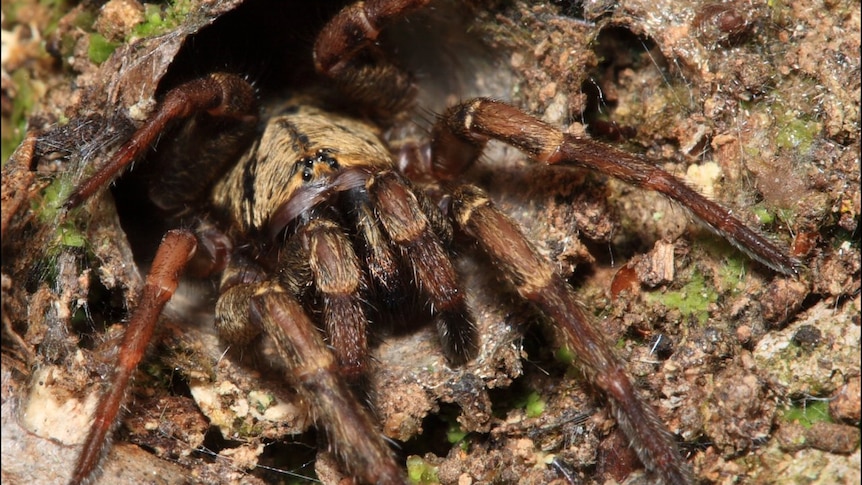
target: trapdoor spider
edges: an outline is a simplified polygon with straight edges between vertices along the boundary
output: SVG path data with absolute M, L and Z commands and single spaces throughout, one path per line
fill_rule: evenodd
M 453 366 L 471 360 L 482 336 L 476 334 L 452 260 L 454 233 L 468 236 L 490 258 L 520 296 L 553 321 L 553 330 L 578 356 L 585 374 L 609 402 L 614 416 L 646 468 L 664 483 L 687 484 L 694 481 L 668 430 L 650 406 L 642 402 L 617 357 L 577 303 L 572 289 L 508 216 L 499 211 L 481 189 L 457 181 L 493 138 L 515 147 L 540 164 L 586 167 L 673 199 L 752 258 L 781 273 L 794 273 L 799 263 L 722 208 L 644 158 L 557 129 L 509 104 L 486 98 L 463 101 L 441 114 L 431 133 L 430 162 L 418 171 L 432 174 L 447 195 L 425 192 L 396 168 L 392 151 L 381 139 L 381 126 L 411 103 L 414 90 L 409 77 L 377 54 L 374 41 L 389 22 L 424 6 L 428 1 L 381 0 L 349 5 L 327 23 L 314 45 L 315 69 L 333 81 L 369 115 L 363 119 L 333 112 L 312 93 L 297 94 L 261 110 L 251 84 L 234 74 L 216 73 L 176 86 L 166 94 L 155 111 L 105 165 L 75 188 L 64 207 L 76 208 L 109 184 L 126 166 L 143 156 L 165 130 L 182 120 L 184 124 L 175 147 L 162 152 L 172 158 L 152 197 L 160 208 L 179 215 L 193 207 L 202 214 L 194 230 L 176 229 L 165 234 L 124 338 L 112 386 L 99 405 L 71 483 L 83 483 L 94 474 L 130 378 L 144 354 L 158 318 L 184 272 L 221 278 L 215 323 L 225 341 L 241 345 L 263 332 L 273 339 L 290 372 L 288 377 L 309 404 L 316 423 L 347 473 L 366 483 L 405 483 L 405 477 L 388 444 L 349 383 L 363 374 L 368 362 L 366 325 L 371 307 L 394 305 L 407 286 L 416 289 L 429 303 L 445 355 Z M 183 141 L 202 139 L 191 151 Z

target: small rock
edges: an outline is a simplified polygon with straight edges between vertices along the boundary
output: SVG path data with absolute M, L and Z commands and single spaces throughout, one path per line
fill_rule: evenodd
M 853 424 L 858 424 L 862 418 L 862 405 L 860 405 L 860 396 L 862 396 L 862 386 L 860 383 L 860 375 L 849 378 L 845 385 L 838 389 L 832 397 L 829 404 L 829 411 L 832 418 L 837 421 L 844 421 Z

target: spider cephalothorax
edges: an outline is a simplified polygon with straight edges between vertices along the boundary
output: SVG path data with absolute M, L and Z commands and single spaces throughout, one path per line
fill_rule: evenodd
M 459 182 L 459 176 L 481 155 L 489 139 L 515 146 L 539 163 L 587 167 L 672 198 L 751 257 L 781 273 L 795 273 L 799 263 L 731 215 L 646 159 L 560 130 L 508 104 L 482 97 L 459 103 L 440 115 L 431 133 L 429 170 L 447 196 L 429 196 L 399 171 L 378 126 L 367 119 L 386 120 L 408 104 L 412 91 L 409 78 L 389 64 L 367 65 L 366 53 L 386 23 L 428 2 L 383 0 L 349 5 L 326 25 L 314 48 L 317 72 L 334 80 L 362 107 L 369 106 L 367 118 L 340 114 L 310 95 L 291 93 L 287 99 L 259 108 L 251 85 L 239 76 L 218 72 L 169 89 L 154 112 L 103 168 L 78 185 L 64 206 L 74 209 L 95 194 L 177 122 L 186 124 L 174 143 L 225 130 L 193 151 L 169 150 L 164 172 L 156 178 L 153 200 L 162 209 L 185 215 L 193 209 L 200 214 L 194 230 L 171 230 L 164 238 L 127 331 L 112 388 L 103 399 L 72 482 L 78 483 L 92 476 L 130 376 L 142 356 L 156 320 L 190 260 L 197 274 L 220 279 L 215 322 L 224 340 L 242 345 L 262 332 L 274 340 L 294 383 L 348 474 L 368 483 L 405 483 L 388 444 L 348 382 L 364 374 L 368 361 L 367 324 L 370 312 L 397 306 L 404 291 L 418 292 L 430 308 L 444 352 L 452 366 L 471 360 L 482 337 L 476 334 L 453 261 L 456 231 L 482 250 L 516 293 L 543 314 L 562 343 L 576 352 L 591 383 L 605 394 L 617 421 L 645 466 L 662 482 L 679 484 L 693 481 L 671 435 L 650 406 L 642 402 L 613 351 L 577 303 L 572 289 L 551 264 L 480 188 Z M 349 89 L 361 81 L 362 89 Z

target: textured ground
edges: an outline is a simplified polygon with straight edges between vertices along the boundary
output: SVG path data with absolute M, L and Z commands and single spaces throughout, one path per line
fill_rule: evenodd
M 384 42 L 422 81 L 421 106 L 433 112 L 461 97 L 483 94 L 506 98 L 572 133 L 584 132 L 657 159 L 662 166 L 724 204 L 806 263 L 799 276 L 786 278 L 756 264 L 694 223 L 682 208 L 602 176 L 534 167 L 510 150 L 495 146 L 468 176 L 486 187 L 569 279 L 602 331 L 615 345 L 642 393 L 682 442 L 681 447 L 702 483 L 860 483 L 860 358 L 860 7 L 858 2 L 653 2 L 591 2 L 579 8 L 564 2 L 486 2 L 457 23 L 458 10 L 445 5 L 394 29 Z M 137 211 L 118 193 L 63 219 L 55 207 L 82 166 L 98 163 L 151 107 L 157 85 L 225 66 L 248 73 L 266 97 L 276 83 L 301 84 L 315 26 L 329 12 L 265 14 L 267 1 L 179 2 L 170 7 L 112 0 L 99 10 L 85 2 L 70 11 L 30 1 L 3 3 L 3 160 L 30 129 L 45 134 L 31 155 L 27 143 L 3 168 L 3 344 L 2 363 L 3 483 L 64 483 L 102 379 L 109 372 L 125 314 L 142 282 L 138 264 L 145 264 L 162 232 L 146 211 Z M 602 402 L 534 323 L 541 317 L 513 299 L 488 262 L 465 246 L 458 264 L 483 337 L 480 357 L 463 368 L 449 369 L 430 329 L 380 331 L 369 388 L 385 433 L 400 441 L 411 471 L 423 483 L 643 483 L 637 466 Z M 266 342 L 255 349 L 226 349 L 210 326 L 212 292 L 208 283 L 190 282 L 163 324 L 151 356 L 141 368 L 101 483 L 292 483 L 314 475 L 336 484 L 330 457 L 316 454 L 304 407 L 282 378 Z

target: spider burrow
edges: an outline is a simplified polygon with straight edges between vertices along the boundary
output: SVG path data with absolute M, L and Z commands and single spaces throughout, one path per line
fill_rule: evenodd
M 317 72 L 332 80 L 371 116 L 363 119 L 333 111 L 312 93 L 299 93 L 261 109 L 251 85 L 238 75 L 219 72 L 179 85 L 166 94 L 155 111 L 105 165 L 75 188 L 64 207 L 74 209 L 99 192 L 132 162 L 142 157 L 168 127 L 181 120 L 189 124 L 179 139 L 209 137 L 197 152 L 168 151 L 174 157 L 152 196 L 160 208 L 177 214 L 198 206 L 202 215 L 193 230 L 169 230 L 157 253 L 138 306 L 132 313 L 110 392 L 103 397 L 71 483 L 83 483 L 95 472 L 107 437 L 116 419 L 129 379 L 142 358 L 159 316 L 188 264 L 196 275 L 220 279 L 215 321 L 221 336 L 232 344 L 245 344 L 262 332 L 272 338 L 290 371 L 289 379 L 311 407 L 312 414 L 346 473 L 365 483 L 405 483 L 405 477 L 389 445 L 348 382 L 363 375 L 368 364 L 367 324 L 370 301 L 378 305 L 392 305 L 406 286 L 415 287 L 430 304 L 443 351 L 453 366 L 473 359 L 481 336 L 476 334 L 452 260 L 456 232 L 465 234 L 486 253 L 520 296 L 545 314 L 562 343 L 575 351 L 590 382 L 600 390 L 643 464 L 663 483 L 693 483 L 689 467 L 676 449 L 675 439 L 650 406 L 642 402 L 619 360 L 577 303 L 572 289 L 513 222 L 476 186 L 459 183 L 459 176 L 482 154 L 488 140 L 498 140 L 517 148 L 539 163 L 589 168 L 672 198 L 750 257 L 781 273 L 794 274 L 800 263 L 720 207 L 644 158 L 586 138 L 565 133 L 508 104 L 488 98 L 469 99 L 443 112 L 432 130 L 427 170 L 446 192 L 445 198 L 427 192 L 399 172 L 381 133 L 389 119 L 408 107 L 414 92 L 408 75 L 377 57 L 367 55 L 379 33 L 391 21 L 429 3 L 391 0 L 351 4 L 332 19 L 318 36 L 314 49 Z M 319 323 L 325 330 L 325 339 L 316 331 Z

